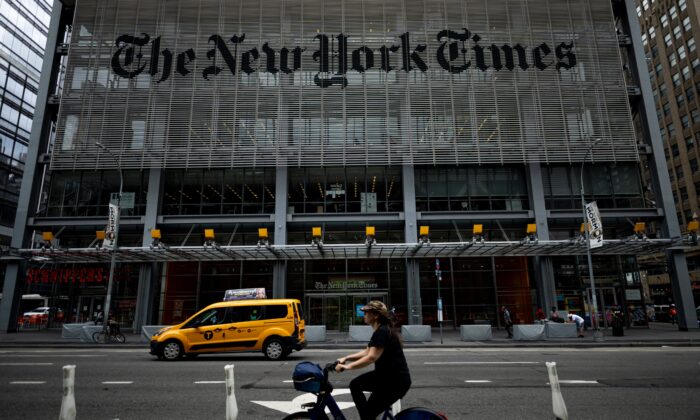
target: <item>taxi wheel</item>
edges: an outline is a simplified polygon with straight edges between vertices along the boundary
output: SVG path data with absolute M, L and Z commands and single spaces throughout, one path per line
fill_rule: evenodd
M 277 338 L 270 338 L 265 344 L 263 353 L 265 357 L 269 360 L 279 360 L 285 357 L 285 350 L 283 344 L 281 340 Z
M 179 342 L 174 340 L 170 340 L 165 343 L 161 349 L 160 354 L 164 360 L 170 361 L 178 359 L 183 356 L 183 350 L 182 346 Z

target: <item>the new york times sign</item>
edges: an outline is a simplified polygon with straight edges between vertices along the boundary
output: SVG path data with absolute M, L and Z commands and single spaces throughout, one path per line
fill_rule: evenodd
M 463 27 L 459 30 L 441 30 L 435 36 L 439 45 L 435 51 L 429 51 L 427 45 L 412 42 L 410 32 L 402 33 L 394 43 L 373 48 L 363 45 L 349 52 L 348 45 L 349 36 L 342 34 L 335 35 L 317 34 L 313 40 L 318 44 L 312 51 L 299 47 L 272 48 L 267 41 L 260 48 L 246 43 L 246 34 L 232 36 L 227 39 L 217 34 L 212 35 L 207 39 L 209 48 L 203 56 L 192 48 L 176 51 L 161 47 L 165 40 L 160 36 L 154 38 L 145 33 L 136 36 L 125 34 L 118 37 L 115 42 L 117 49 L 111 60 L 111 66 L 115 74 L 124 78 L 134 78 L 147 71 L 159 83 L 178 76 L 185 77 L 191 74 L 194 60 L 207 60 L 200 76 L 209 81 L 226 70 L 235 76 L 238 71 L 249 75 L 257 71 L 290 74 L 301 69 L 303 56 L 309 53 L 314 62 L 315 84 L 321 87 L 348 86 L 347 73 L 351 71 L 363 73 L 374 69 L 388 73 L 394 71 L 410 72 L 414 70 L 426 73 L 428 69 L 426 62 L 435 61 L 445 72 L 460 73 L 471 69 L 484 72 L 490 69 L 498 71 L 544 71 L 550 68 L 559 70 L 573 68 L 577 62 L 573 40 L 553 45 L 543 42 L 534 46 L 502 44 L 484 42 L 481 36 Z M 427 54 L 432 54 L 435 60 L 427 60 Z

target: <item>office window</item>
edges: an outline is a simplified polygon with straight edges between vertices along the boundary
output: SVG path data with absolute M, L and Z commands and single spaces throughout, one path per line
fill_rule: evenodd
M 672 44 L 672 39 L 673 39 L 670 33 L 664 36 L 664 42 L 667 48 L 671 48 Z
M 688 66 L 684 66 L 682 69 L 682 73 L 684 81 L 685 80 L 690 80 L 692 77 L 692 75 L 690 71 L 690 67 Z
M 698 170 L 698 162 L 696 158 L 694 158 L 689 160 L 689 164 L 691 171 L 691 173 L 696 173 Z
M 663 28 L 667 27 L 669 22 L 668 16 L 664 14 L 664 15 L 661 16 L 660 21 L 662 25 Z
M 692 38 L 688 40 L 687 44 L 688 52 L 691 53 L 696 50 L 696 44 L 694 38 Z
M 684 176 L 682 168 L 682 165 L 678 165 L 675 167 L 675 171 L 677 179 L 681 180 Z
M 661 83 L 660 85 L 659 83 L 659 92 L 660 98 L 665 98 L 666 96 L 667 91 L 665 83 Z
M 680 46 L 677 51 L 679 56 L 679 59 L 682 60 L 686 58 L 687 56 L 684 46 Z
M 670 115 L 670 103 L 666 102 L 667 103 L 664 103 L 662 107 L 663 109 L 663 115 L 666 116 Z
M 673 123 L 671 123 L 667 125 L 668 135 L 669 133 L 669 139 L 674 139 L 675 137 L 675 127 Z
M 678 87 L 680 84 L 680 74 L 678 73 L 674 73 L 672 76 L 672 80 L 674 87 Z
M 641 6 L 637 6 L 636 9 L 636 11 L 638 15 L 638 17 L 641 17 L 642 15 L 642 10 Z
M 689 102 L 693 100 L 694 98 L 694 88 L 692 87 L 686 89 L 686 95 Z
M 700 123 L 700 111 L 697 109 L 693 109 L 691 112 L 691 117 L 693 124 L 697 124 Z
M 655 37 L 655 27 L 653 26 L 651 26 L 648 30 L 649 37 L 650 41 L 653 41 Z
M 682 187 L 681 186 L 680 191 L 681 200 L 686 201 L 688 198 L 688 194 L 687 189 L 686 187 Z
M 648 45 L 648 36 L 645 32 L 643 35 L 642 33 L 642 37 L 643 45 L 646 46 Z
M 691 150 L 694 146 L 694 141 L 693 136 L 685 138 L 686 151 L 687 150 Z
M 682 36 L 682 32 L 680 26 L 674 26 L 673 29 L 673 33 L 675 38 L 678 39 Z
M 696 58 L 692 60 L 691 64 L 693 68 L 694 71 L 698 71 L 700 68 L 700 59 L 698 58 Z
M 676 66 L 677 62 L 676 58 L 675 53 L 672 53 L 667 56 L 670 68 Z
M 642 2 L 642 6 L 644 10 L 648 10 L 649 8 L 649 0 L 643 0 Z
M 688 128 L 690 125 L 690 119 L 688 115 L 683 115 L 681 118 L 682 127 L 684 128 Z M 676 154 L 673 155 L 676 156 Z
M 657 78 L 658 77 L 660 77 L 663 71 L 663 67 L 661 63 L 657 64 L 655 68 Z
M 676 96 L 676 98 L 677 104 L 679 108 L 682 107 L 685 101 L 684 95 L 682 94 L 680 94 Z
M 687 6 L 686 4 L 686 0 L 679 0 L 678 5 L 679 9 L 682 11 L 686 10 Z
M 671 20 L 677 18 L 677 10 L 676 6 L 671 6 L 673 7 L 669 8 L 669 15 Z
M 686 32 L 691 30 L 691 22 L 690 17 L 687 17 L 683 19 L 682 22 L 683 27 Z

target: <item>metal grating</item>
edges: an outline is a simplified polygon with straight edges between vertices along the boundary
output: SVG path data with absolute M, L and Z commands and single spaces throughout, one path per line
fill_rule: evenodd
M 540 241 L 536 243 L 509 242 L 503 241 L 479 243 L 463 242 L 434 243 L 430 245 L 408 244 L 377 244 L 368 249 L 364 244 L 345 244 L 325 245 L 321 247 L 306 245 L 289 245 L 264 247 L 252 246 L 227 246 L 209 247 L 195 246 L 160 248 L 138 247 L 124 247 L 118 249 L 116 258 L 118 262 L 143 263 L 152 262 L 200 261 L 257 260 L 300 260 L 387 258 L 418 258 L 516 256 L 521 257 L 586 255 L 586 246 L 578 241 Z M 55 250 L 25 249 L 19 251 L 20 256 L 41 264 L 64 263 L 110 263 L 112 253 L 104 249 L 86 248 L 80 249 L 59 249 Z M 672 240 L 656 239 L 641 241 L 606 240 L 603 247 L 592 249 L 592 255 L 641 255 L 657 253 L 675 244 Z
M 593 138 L 605 139 L 592 151 L 594 161 L 638 161 L 638 156 L 610 0 L 199 0 L 78 0 L 52 163 L 52 169 L 117 168 L 118 160 L 123 168 L 191 168 L 280 166 L 432 164 L 468 164 L 582 161 Z M 97 140 L 109 148 L 119 159 L 95 146 Z

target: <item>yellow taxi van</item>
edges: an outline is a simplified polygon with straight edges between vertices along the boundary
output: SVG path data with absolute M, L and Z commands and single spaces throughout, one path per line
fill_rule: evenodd
M 293 351 L 303 349 L 306 345 L 305 330 L 300 301 L 295 299 L 246 299 L 220 302 L 209 305 L 180 324 L 163 328 L 152 336 L 150 344 L 150 353 L 157 356 L 160 360 L 177 360 L 184 356 L 193 357 L 199 354 L 244 351 L 261 351 L 268 360 L 279 360 L 285 358 Z

